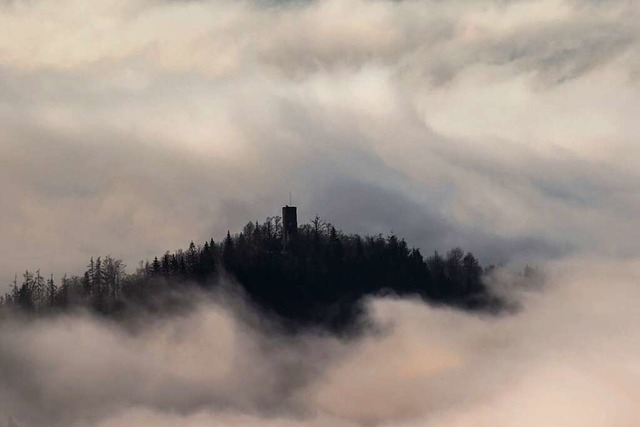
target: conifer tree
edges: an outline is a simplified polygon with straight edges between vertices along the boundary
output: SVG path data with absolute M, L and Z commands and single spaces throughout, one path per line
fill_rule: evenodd
M 53 274 L 51 274 L 49 279 L 47 281 L 47 300 L 49 307 L 53 307 L 55 306 L 55 302 L 57 291 L 58 291 L 54 281 Z

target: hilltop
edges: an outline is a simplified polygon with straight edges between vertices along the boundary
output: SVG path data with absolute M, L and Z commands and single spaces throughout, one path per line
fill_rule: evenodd
M 46 279 L 38 272 L 25 272 L 21 281 L 15 281 L 10 292 L 1 300 L 4 307 L 31 313 L 63 312 L 79 307 L 88 308 L 104 315 L 115 316 L 133 307 L 155 310 L 178 305 L 180 292 L 195 289 L 211 291 L 231 281 L 254 305 L 291 326 L 318 325 L 340 330 L 357 318 L 361 301 L 364 297 L 385 294 L 419 297 L 434 304 L 445 304 L 468 310 L 493 310 L 500 306 L 500 300 L 491 294 L 483 282 L 484 269 L 473 254 L 454 247 L 443 256 L 437 252 L 425 258 L 418 248 L 410 248 L 405 240 L 393 234 L 387 236 L 347 234 L 338 231 L 333 225 L 318 218 L 298 227 L 296 222 L 283 225 L 282 217 L 272 217 L 261 223 L 249 221 L 239 233 L 229 233 L 219 243 L 211 239 L 201 244 L 190 243 L 187 248 L 163 254 L 143 263 L 132 273 L 127 273 L 123 262 L 110 256 L 91 258 L 84 275 L 64 277 L 57 284 L 52 276 Z

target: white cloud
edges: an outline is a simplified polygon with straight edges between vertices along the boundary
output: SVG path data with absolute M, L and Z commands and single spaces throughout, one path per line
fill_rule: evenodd
M 274 214 L 291 189 L 309 218 L 328 209 L 337 224 L 371 224 L 357 231 L 402 231 L 411 243 L 430 251 L 445 243 L 465 246 L 490 262 L 502 261 L 507 252 L 516 258 L 548 256 L 566 250 L 625 254 L 637 254 L 634 213 L 640 207 L 637 192 L 637 71 L 638 7 L 627 2 L 547 1 L 328 1 L 271 3 L 218 1 L 189 2 L 101 0 L 90 7 L 79 1 L 12 1 L 0 5 L 0 27 L 12 36 L 0 39 L 0 140 L 2 192 L 0 207 L 8 220 L 0 224 L 6 256 L 0 263 L 5 282 L 16 271 L 37 267 L 57 273 L 78 271 L 90 256 L 106 253 L 125 258 L 129 266 L 144 258 L 241 227 L 244 222 Z M 318 201 L 336 185 L 352 188 L 355 182 L 379 188 L 378 195 L 394 193 L 431 220 L 449 224 L 445 235 L 425 239 L 418 221 L 408 225 L 373 212 L 352 213 L 346 200 Z M 532 246 L 556 251 L 534 253 Z
M 520 312 L 497 317 L 431 307 L 414 300 L 376 299 L 368 301 L 370 330 L 358 339 L 338 339 L 322 334 L 281 335 L 275 328 L 244 309 L 237 299 L 199 299 L 196 310 L 149 323 L 143 319 L 125 327 L 81 314 L 23 323 L 5 322 L 0 327 L 0 410 L 29 425 L 123 427 L 144 424 L 167 426 L 307 426 L 312 427 L 376 425 L 385 426 L 533 426 L 555 421 L 567 426 L 628 426 L 638 421 L 640 334 L 636 332 L 639 262 L 579 257 L 547 266 L 548 281 L 543 289 L 523 289 L 504 276 L 496 282 L 524 307 Z

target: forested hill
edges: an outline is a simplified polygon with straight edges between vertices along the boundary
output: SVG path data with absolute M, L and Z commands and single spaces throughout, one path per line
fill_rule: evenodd
M 358 311 L 358 302 L 365 296 L 381 294 L 416 295 L 430 302 L 451 305 L 466 309 L 492 309 L 500 303 L 482 283 L 483 269 L 474 255 L 457 248 L 448 251 L 444 257 L 437 253 L 424 258 L 419 249 L 408 247 L 406 241 L 394 235 L 361 236 L 344 234 L 331 225 L 316 217 L 312 222 L 298 227 L 296 236 L 284 243 L 280 217 L 272 217 L 261 224 L 250 222 L 237 234 L 229 234 L 220 242 L 211 240 L 199 245 L 191 243 L 187 249 L 170 252 L 140 265 L 136 271 L 128 274 L 122 261 L 110 257 L 92 258 L 83 276 L 65 277 L 57 281 L 52 277 L 45 278 L 38 272 L 26 272 L 12 284 L 11 289 L 2 299 L 2 307 L 33 313 L 57 312 L 85 306 L 105 315 L 116 315 L 131 307 L 153 307 L 166 296 L 180 294 L 177 290 L 194 288 L 216 289 L 225 277 L 238 284 L 250 300 L 264 310 L 293 325 L 322 325 L 340 329 L 352 320 Z

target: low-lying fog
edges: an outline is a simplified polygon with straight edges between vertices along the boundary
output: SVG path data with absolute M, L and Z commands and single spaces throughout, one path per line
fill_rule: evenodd
M 368 301 L 368 332 L 359 337 L 337 338 L 317 331 L 294 336 L 279 333 L 276 324 L 260 318 L 236 296 L 222 295 L 201 300 L 191 312 L 168 318 L 140 318 L 132 324 L 115 324 L 80 314 L 28 322 L 4 322 L 0 328 L 0 407 L 8 425 L 122 427 L 149 425 L 158 426 L 413 426 L 480 427 L 560 425 L 565 426 L 633 426 L 640 422 L 640 357 L 639 262 L 580 258 L 547 265 L 547 279 L 544 287 L 522 287 L 518 278 L 502 272 L 491 279 L 495 290 L 520 303 L 521 311 L 500 316 L 482 315 L 432 307 L 417 300 L 385 298 Z

